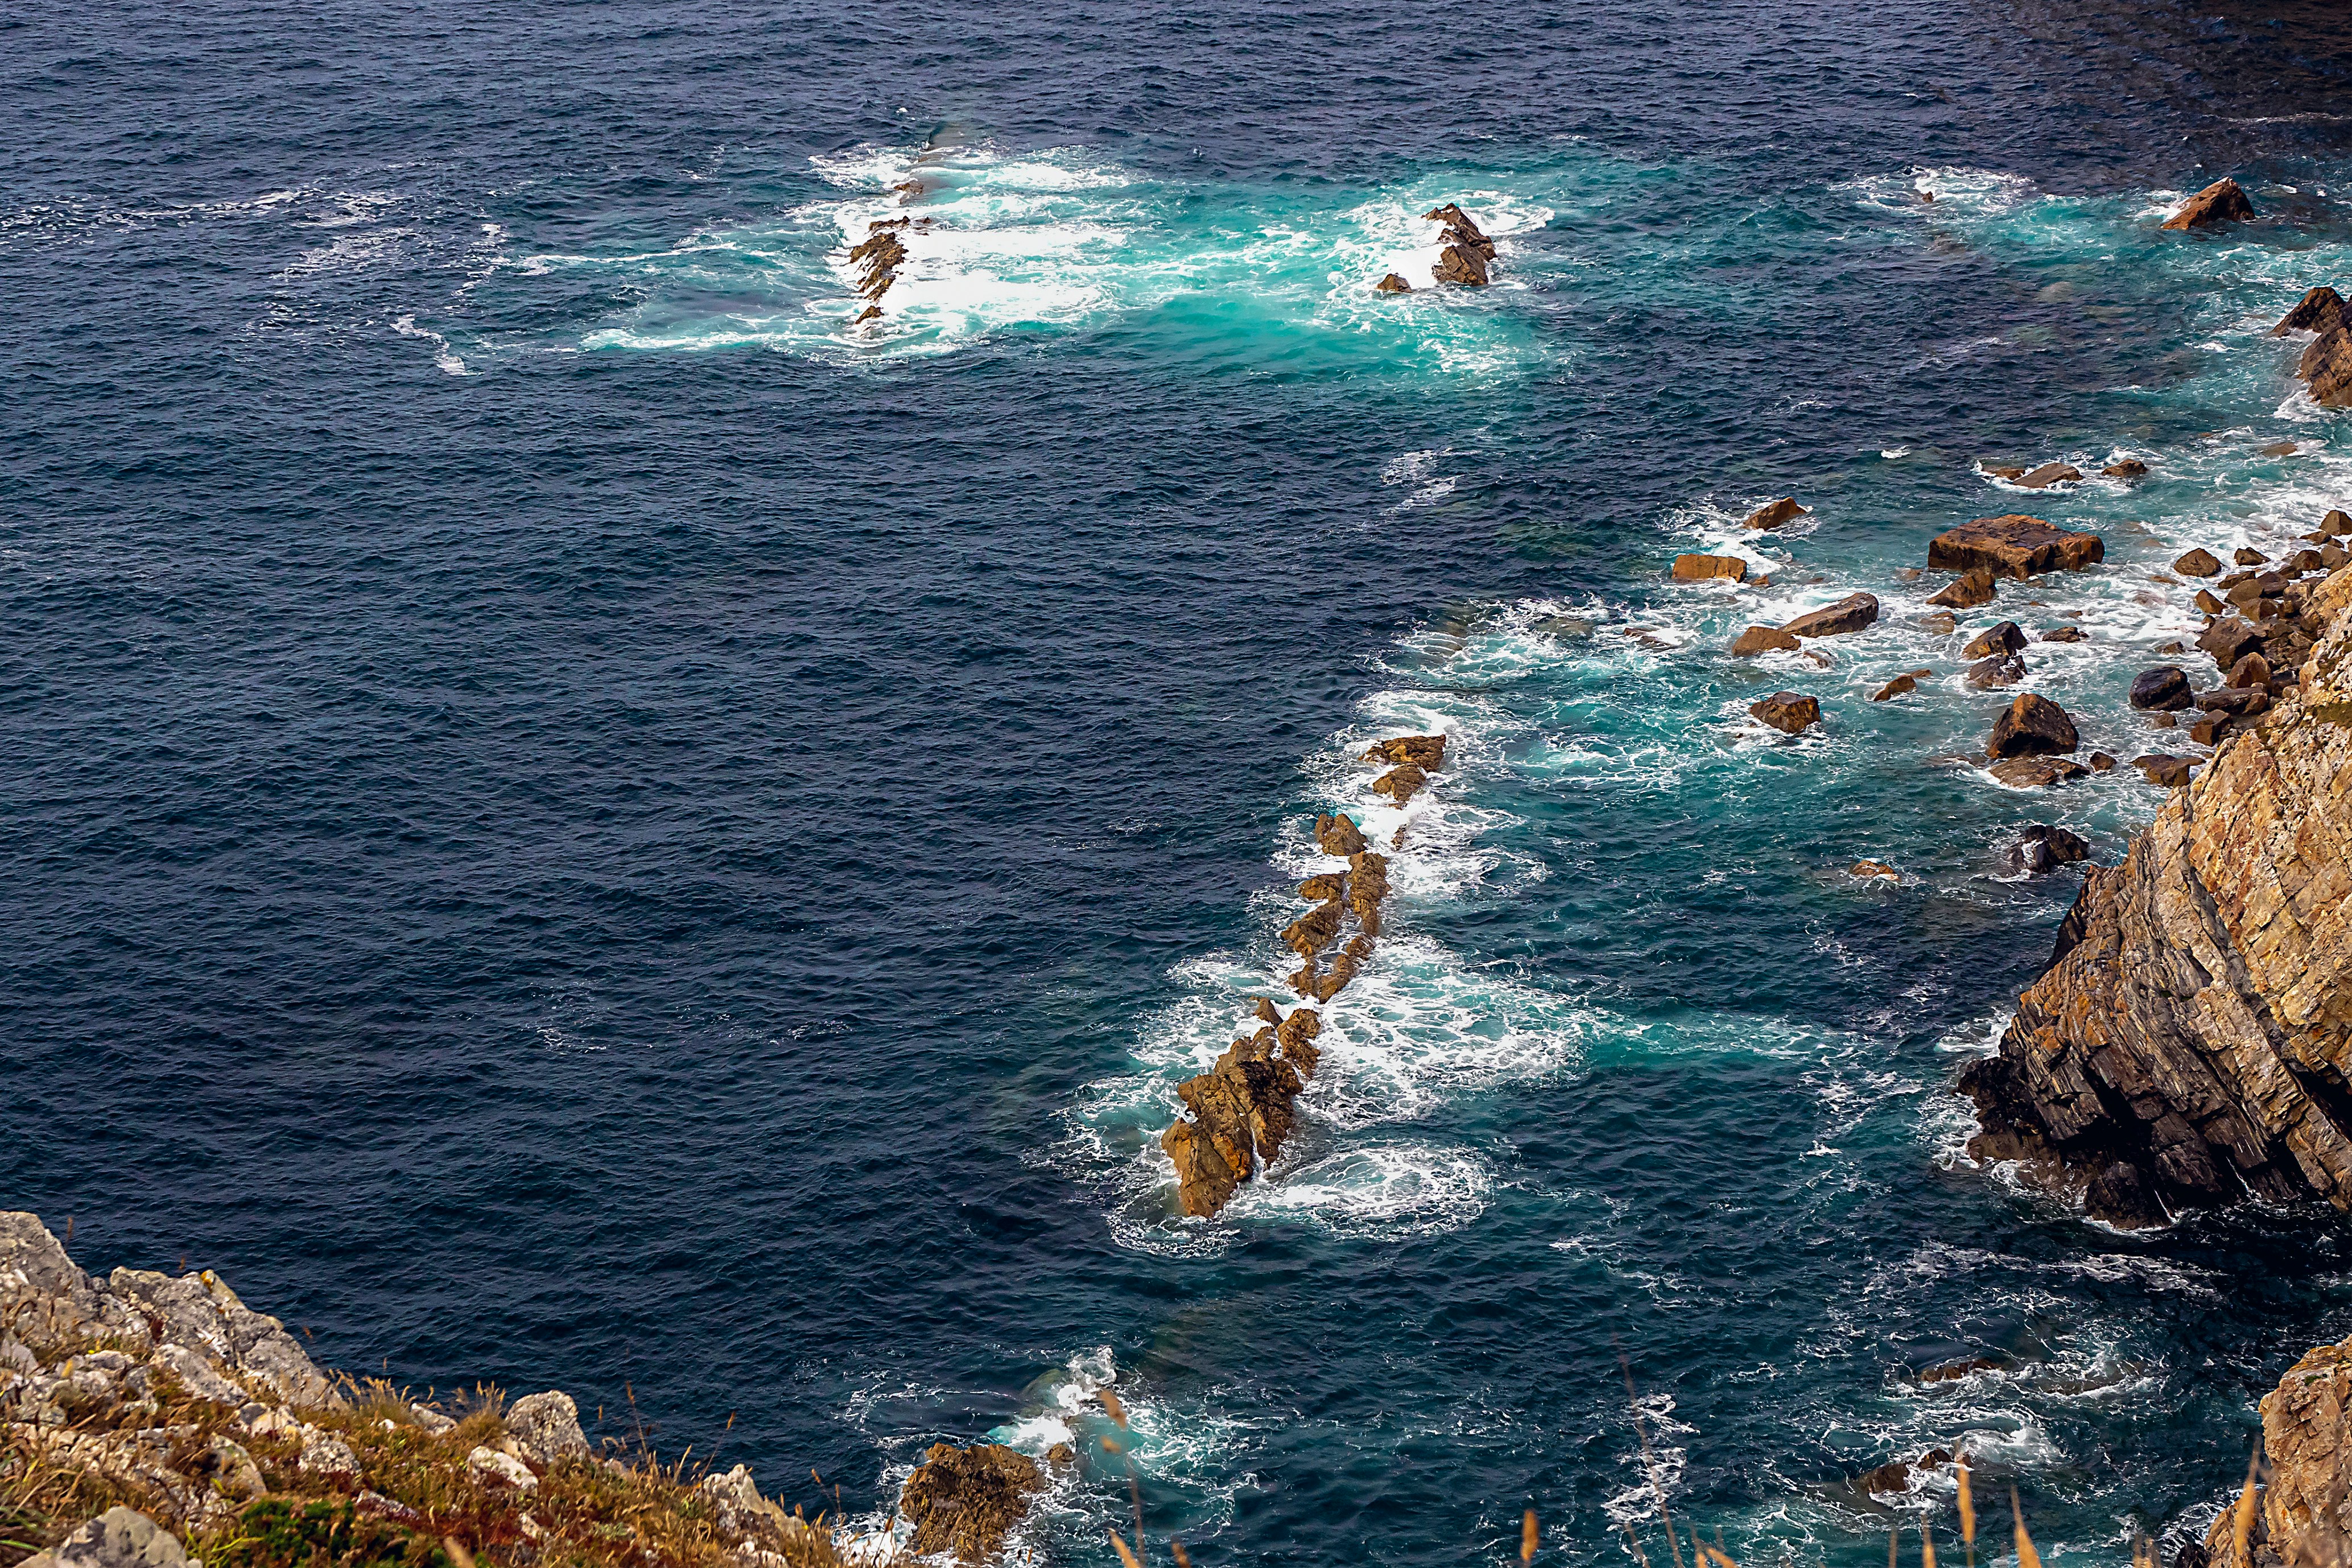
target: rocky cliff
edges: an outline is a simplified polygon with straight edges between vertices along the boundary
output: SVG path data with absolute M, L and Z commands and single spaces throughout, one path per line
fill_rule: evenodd
M 2352 567 L 2292 591 L 2262 623 L 2276 649 L 2315 644 L 2269 710 L 2237 721 L 2194 781 L 2175 791 L 2119 867 L 2092 871 L 2062 929 L 2052 967 L 2026 992 L 1996 1056 L 1970 1068 L 1959 1085 L 1978 1104 L 1982 1129 L 1969 1148 L 1979 1160 L 2019 1160 L 2028 1178 L 2084 1203 L 2092 1216 L 2128 1228 L 2161 1224 L 2172 1210 L 2252 1194 L 2281 1202 L 2321 1198 L 2352 1210 Z
M 2335 1568 L 2352 1558 L 2352 1340 L 2315 1349 L 2295 1364 L 2261 1405 L 2265 1479 L 2250 1503 L 2224 1509 L 2203 1542 L 2203 1557 L 2214 1568 Z M 2179 1568 L 2203 1568 L 2190 1549 Z

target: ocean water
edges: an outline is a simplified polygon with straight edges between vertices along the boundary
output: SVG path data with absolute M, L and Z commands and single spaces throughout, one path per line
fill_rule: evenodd
M 2105 1232 L 1969 1163 L 1952 1077 L 1995 1039 L 2077 882 L 2007 880 L 2000 852 L 2026 822 L 2073 826 L 2110 863 L 2159 800 L 2132 770 L 2030 795 L 1953 764 L 2000 705 L 1958 684 L 1957 642 L 1923 627 L 1926 540 L 1967 517 L 2021 510 L 2105 535 L 2106 564 L 1996 606 L 2090 640 L 2029 648 L 2032 680 L 2121 758 L 2158 744 L 2123 700 L 2131 674 L 2194 625 L 2164 565 L 2186 547 L 2279 549 L 2352 492 L 2346 423 L 2299 400 L 2271 323 L 2307 287 L 2352 274 L 2352 29 L 2318 5 L 1595 6 L 1563 15 L 1282 7 L 459 7 L 21 8 L 3 17 L 0 464 L 0 1205 L 38 1210 L 90 1265 L 213 1266 L 335 1363 L 417 1386 L 567 1387 L 613 1433 L 751 1465 L 786 1500 L 878 1520 L 934 1440 L 1082 1445 L 1022 1540 L 1044 1562 L 1098 1563 L 1130 1503 L 1091 1389 L 1121 1391 L 1151 1541 L 1179 1533 L 1202 1563 L 1504 1562 L 1535 1507 L 1549 1561 L 1617 1563 L 1654 1503 L 1617 1361 L 1628 1360 L 1668 1502 L 1745 1562 L 1874 1563 L 1896 1518 L 1953 1519 L 1940 1482 L 1892 1508 L 1850 1482 L 1886 1460 L 1964 1443 L 1989 1489 L 2017 1486 L 2053 1563 L 2121 1561 L 2131 1531 L 2196 1535 L 2242 1473 L 2258 1398 L 2303 1349 L 2352 1330 L 2352 1260 L 2335 1216 L 2238 1208 L 2137 1238 Z M 1275 942 L 1321 809 L 1409 829 L 1378 958 L 1334 1004 L 1293 1152 L 1213 1223 L 1176 1218 L 1156 1132 L 1288 956 Z M 1496 287 L 1380 300 L 1370 283 L 1430 263 L 1420 211 L 1454 199 L 1501 239 Z M 879 329 L 859 334 L 841 251 L 915 176 L 926 216 Z M 1822 667 L 1723 656 L 1730 636 L 1862 589 L 1885 612 Z M 1442 727 L 1450 769 L 1402 815 L 1368 795 L 1367 739 Z M 1978 464 L 2131 454 L 2153 477 L 2028 496 Z M 2212 236 L 2156 232 L 2171 203 L 2227 171 L 2266 216 Z M 1664 563 L 1695 548 L 1745 553 L 1771 586 L 1673 585 Z M 1744 713 L 1780 686 L 1818 694 L 1826 722 L 1790 742 Z M 1790 492 L 1813 510 L 1775 536 L 1738 520 Z M 1867 693 L 1917 665 L 1938 674 L 1888 705 Z

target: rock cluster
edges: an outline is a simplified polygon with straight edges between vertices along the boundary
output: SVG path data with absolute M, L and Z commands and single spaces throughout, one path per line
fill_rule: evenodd
M 1448 203 L 1423 215 L 1424 219 L 1443 226 L 1440 258 L 1433 271 L 1435 280 L 1475 287 L 1488 284 L 1497 247 L 1457 204 Z
M 2352 567 L 2316 584 L 2293 584 L 2273 613 L 2246 625 L 2298 675 L 2285 679 L 2244 666 L 2247 686 L 2223 687 L 2209 717 L 2219 749 L 2192 786 L 2173 795 L 2117 868 L 2092 869 L 2061 933 L 2051 968 L 2024 994 L 1998 1054 L 1969 1068 L 1959 1087 L 1977 1102 L 1982 1129 L 1969 1145 L 1979 1159 L 2020 1161 L 2030 1178 L 2083 1202 L 2092 1216 L 2123 1227 L 2161 1224 L 2168 1211 L 2252 1194 L 2280 1202 L 2319 1197 L 2352 1209 Z M 2179 686 L 2162 670 L 2142 676 L 2150 700 L 2176 701 Z M 2185 776 L 2181 758 L 2138 759 L 2160 781 Z M 2222 654 L 2242 660 L 2244 638 L 2230 637 Z
M 1277 1158 L 1294 1123 L 1293 1103 L 1319 1065 L 1320 1014 L 1303 1005 L 1284 1012 L 1269 998 L 1256 999 L 1253 1032 L 1236 1038 L 1210 1068 L 1178 1086 L 1186 1112 L 1162 1134 L 1160 1143 L 1176 1168 L 1179 1203 L 1187 1215 L 1206 1216 L 1220 1211 L 1243 1184 L 1260 1175 Z M 1288 984 L 1302 1000 L 1326 1004 L 1348 984 L 1370 957 L 1381 931 L 1381 908 L 1389 894 L 1388 857 L 1373 849 L 1354 819 L 1341 813 L 1318 816 L 1315 832 L 1318 849 L 1347 863 L 1345 869 L 1311 876 L 1297 890 L 1312 907 L 1284 928 L 1279 939 L 1302 960 Z M 1373 742 L 1360 760 L 1390 764 L 1370 786 L 1402 807 L 1444 767 L 1445 736 L 1439 734 L 1394 737 Z M 1337 943 L 1338 949 L 1325 970 L 1321 956 Z
M 853 321 L 853 326 L 882 316 L 880 300 L 897 280 L 898 270 L 908 254 L 901 235 L 915 220 L 902 217 L 869 222 L 867 238 L 848 249 L 847 265 L 865 268 L 856 291 L 869 303 Z
M 1011 1447 L 992 1444 L 961 1447 L 944 1443 L 932 1446 L 902 1486 L 898 1514 L 913 1527 L 910 1551 L 923 1558 L 951 1552 L 962 1563 L 984 1563 L 1001 1554 L 1006 1534 L 1026 1513 L 1032 1495 L 1045 1489 L 1045 1477 L 1036 1461 Z
M 2352 310 L 2334 288 L 2315 288 L 2273 328 L 2272 336 L 2305 331 L 2315 334 L 2304 351 L 2296 369 L 2315 402 L 2324 406 L 2352 406 Z

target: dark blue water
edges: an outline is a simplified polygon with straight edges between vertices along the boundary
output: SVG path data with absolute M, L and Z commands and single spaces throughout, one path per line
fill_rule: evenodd
M 1674 1505 L 1748 1560 L 1874 1561 L 1891 1514 L 1843 1483 L 1885 1459 L 1962 1439 L 1989 1485 L 2018 1484 L 2057 1558 L 2107 1558 L 2132 1527 L 2196 1530 L 2241 1469 L 2256 1398 L 2302 1349 L 2352 1327 L 2352 1277 L 2332 1217 L 2237 1211 L 2137 1240 L 2103 1234 L 1965 1162 L 1948 1082 L 2042 962 L 2073 881 L 1994 879 L 2016 825 L 2066 821 L 2113 860 L 2158 801 L 2130 771 L 2042 798 L 1937 762 L 1981 734 L 1993 705 L 1946 679 L 1896 706 L 1864 700 L 1895 669 L 1956 663 L 1897 572 L 1953 521 L 2023 508 L 2105 532 L 2109 563 L 2020 616 L 2094 632 L 2032 660 L 2096 746 L 2149 749 L 2121 696 L 2142 655 L 2192 623 L 2148 576 L 2187 544 L 2275 546 L 2352 493 L 2343 421 L 2298 405 L 2267 323 L 2352 250 L 2352 30 L 2322 6 L 1598 7 L 1566 15 L 1265 7 L 889 12 L 437 5 L 24 9 L 0 18 L 0 1204 L 40 1211 L 93 1266 L 211 1264 L 337 1363 L 418 1384 L 558 1385 L 816 1506 L 811 1466 L 869 1511 L 929 1441 L 1094 1436 L 1081 1391 L 1114 1377 L 1138 1423 L 1149 1524 L 1215 1562 L 1499 1561 L 1532 1505 L 1562 1561 L 1614 1561 L 1649 1502 L 1612 1344 L 1632 1358 Z M 1174 1220 L 1155 1133 L 1276 965 L 1313 812 L 1365 804 L 1364 738 L 1444 724 L 1457 764 L 1416 812 L 1381 957 L 1338 1005 L 1295 1154 L 1214 1225 Z M 880 333 L 854 337 L 835 252 L 930 146 L 938 222 Z M 1381 302 L 1365 285 L 1423 240 L 1415 213 L 1457 196 L 1504 236 L 1503 288 Z M 1861 587 L 1889 610 L 1828 669 L 1722 658 L 1728 635 Z M 1032 1531 L 1048 1558 L 1096 1562 L 1126 1487 L 1097 1454 Z M 2027 501 L 1974 462 L 2129 453 L 2156 477 Z M 2268 216 L 2223 237 L 2157 236 L 2168 203 L 2229 171 Z M 1776 584 L 1738 593 L 1662 584 L 1668 554 L 1743 547 Z M 1790 682 L 1823 697 L 1822 732 L 1771 743 L 1743 708 Z M 1790 490 L 1816 509 L 1803 531 L 1760 545 L 1736 518 Z M 1923 1385 L 1909 1372 L 1971 1355 L 1999 1371 Z M 1844 876 L 1864 856 L 1905 871 L 1894 889 Z

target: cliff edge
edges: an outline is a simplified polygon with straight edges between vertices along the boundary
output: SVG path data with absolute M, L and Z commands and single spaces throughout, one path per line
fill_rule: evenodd
M 2018 1161 L 2027 1180 L 2083 1203 L 2090 1216 L 2129 1229 L 2163 1224 L 2172 1211 L 2252 1195 L 2284 1203 L 2318 1197 L 2352 1210 L 2352 566 L 2295 590 L 2273 648 L 2314 639 L 2297 677 L 2266 713 L 2231 732 L 2194 781 L 2176 790 L 2117 868 L 2093 869 L 2062 928 L 2052 967 L 2026 991 L 1996 1055 L 1969 1068 L 1958 1085 L 1978 1105 L 1981 1127 L 1969 1149 L 1980 1161 Z

